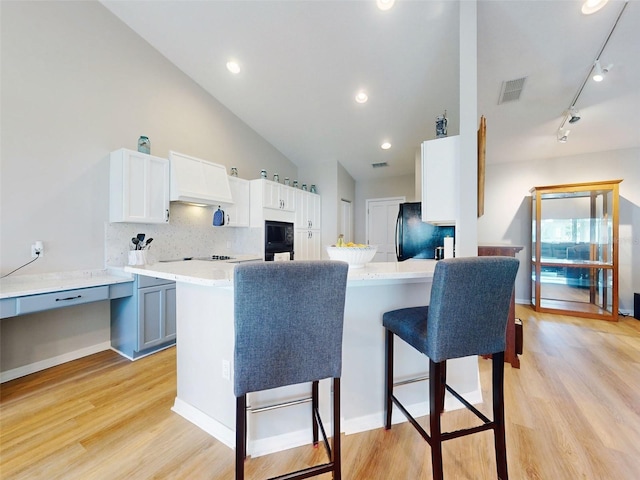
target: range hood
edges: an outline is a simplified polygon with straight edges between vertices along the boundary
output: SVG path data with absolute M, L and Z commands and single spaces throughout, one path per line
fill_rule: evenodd
M 229 183 L 225 166 L 176 152 L 170 150 L 169 154 L 170 166 L 170 200 L 184 202 L 208 205 L 216 205 L 223 203 L 229 204 L 233 202 Z

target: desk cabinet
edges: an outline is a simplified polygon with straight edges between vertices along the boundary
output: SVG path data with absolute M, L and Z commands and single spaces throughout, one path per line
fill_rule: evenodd
M 176 289 L 175 282 L 159 278 L 136 275 L 134 283 L 134 291 L 132 296 L 111 301 L 111 344 L 114 349 L 129 358 L 134 359 L 148 354 L 175 343 L 176 337 Z

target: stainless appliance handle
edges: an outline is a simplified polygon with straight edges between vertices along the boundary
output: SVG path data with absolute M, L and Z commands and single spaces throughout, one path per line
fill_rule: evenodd
M 395 233 L 395 242 L 396 256 L 397 260 L 400 260 L 401 252 L 402 248 L 400 244 L 400 240 L 399 233 L 401 231 L 402 227 L 401 223 L 402 211 L 402 207 L 400 206 L 396 222 Z

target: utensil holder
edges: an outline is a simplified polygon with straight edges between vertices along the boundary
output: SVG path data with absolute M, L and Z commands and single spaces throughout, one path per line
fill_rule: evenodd
M 147 252 L 143 250 L 133 250 L 129 251 L 128 258 L 128 265 L 132 266 L 137 265 L 147 265 Z

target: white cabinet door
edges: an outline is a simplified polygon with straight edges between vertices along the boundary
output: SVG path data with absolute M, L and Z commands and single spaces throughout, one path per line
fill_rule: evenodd
M 459 159 L 459 135 L 423 142 L 421 147 L 422 165 L 422 221 L 442 225 L 454 225 L 457 217 L 457 174 Z
M 165 223 L 169 221 L 169 160 L 126 149 L 121 149 L 110 154 L 110 222 L 151 223 Z
M 321 199 L 319 195 L 295 189 L 295 227 L 301 229 L 321 229 Z
M 225 226 L 231 226 L 236 227 L 245 226 L 249 226 L 250 222 L 250 181 L 230 176 L 228 179 L 234 204 L 225 205 Z
M 321 197 L 317 194 L 310 193 L 307 198 L 307 212 L 309 228 L 314 229 L 321 229 Z
M 308 253 L 307 230 L 295 230 L 294 235 L 294 260 L 308 260 Z
M 262 188 L 263 208 L 269 208 L 293 212 L 295 209 L 295 191 L 292 187 L 288 187 L 268 180 L 261 180 Z
M 322 256 L 321 231 L 319 230 L 308 230 L 307 251 L 307 255 L 309 260 L 321 260 Z

